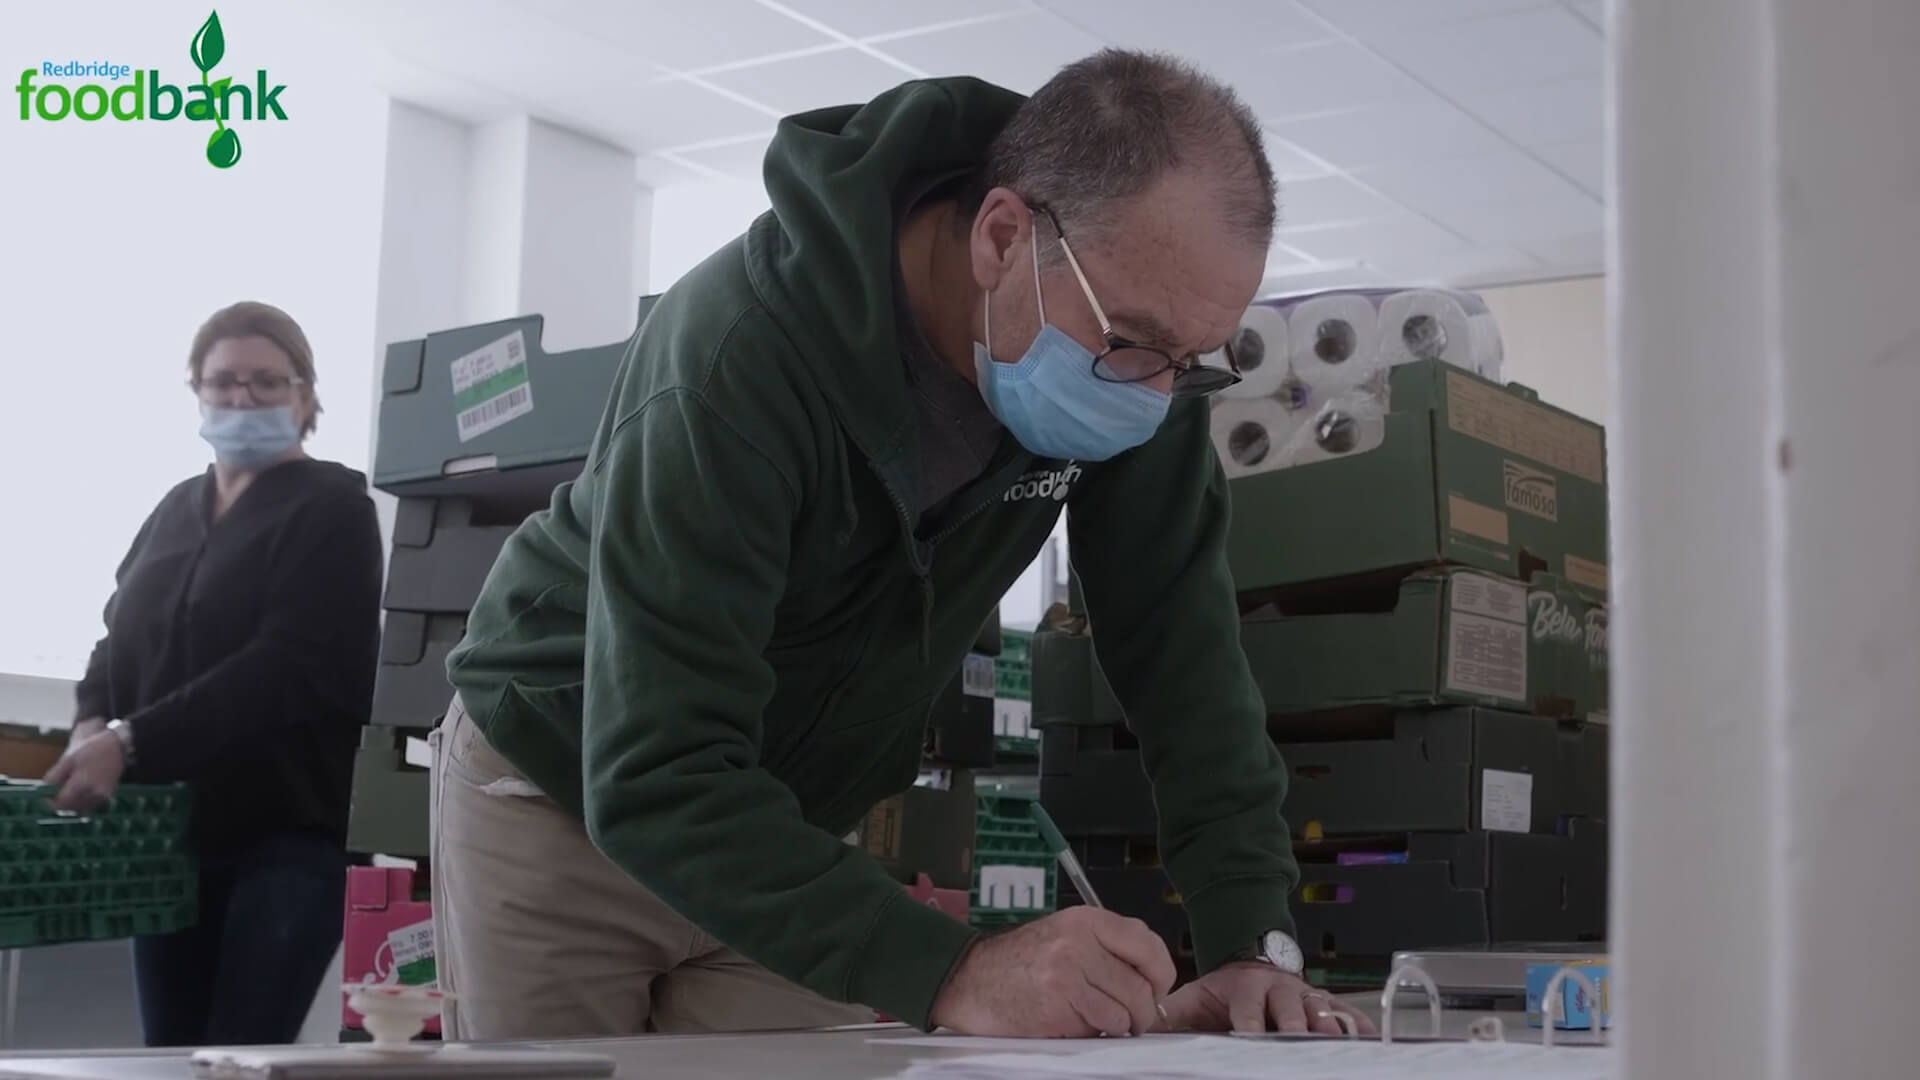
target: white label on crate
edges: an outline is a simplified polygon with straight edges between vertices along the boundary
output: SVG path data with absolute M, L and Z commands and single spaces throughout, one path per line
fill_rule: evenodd
M 996 678 L 995 663 L 993 657 L 977 654 L 968 654 L 963 662 L 962 681 L 963 693 L 968 696 L 992 698 L 995 694 Z
M 388 932 L 387 942 L 393 958 L 390 980 L 407 985 L 419 985 L 435 982 L 435 953 L 433 924 L 430 919 Z
M 407 765 L 423 768 L 431 768 L 433 761 L 433 749 L 427 741 L 417 737 L 407 736 L 404 745 L 404 759 Z
M 1481 828 L 1488 831 L 1529 832 L 1531 828 L 1531 807 L 1533 780 L 1532 774 L 1490 769 L 1482 769 Z
M 1031 722 L 1031 701 L 1002 698 L 996 700 L 996 735 L 1019 738 L 1033 738 Z
M 979 868 L 977 901 L 980 907 L 1002 910 L 1037 910 L 1045 907 L 1047 872 L 1045 867 L 996 864 L 983 864 Z
M 1525 624 L 1455 611 L 1448 616 L 1446 690 L 1520 703 L 1527 703 L 1527 632 Z
M 1528 605 L 1526 588 L 1518 583 L 1505 582 L 1479 574 L 1455 573 L 1450 580 L 1452 610 L 1518 623 L 1526 621 Z
M 465 442 L 534 411 L 522 332 L 517 329 L 506 336 L 452 361 L 451 372 L 458 439 Z

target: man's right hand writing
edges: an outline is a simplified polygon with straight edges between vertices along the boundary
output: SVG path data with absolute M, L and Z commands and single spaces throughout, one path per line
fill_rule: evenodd
M 1089 1037 L 1102 1034 L 1116 1036 L 1149 1032 L 1160 1022 L 1159 1003 L 1170 991 L 1177 974 L 1164 941 L 1138 920 L 1080 905 L 976 942 L 967 952 L 935 1000 L 931 1015 L 932 1024 L 968 1035 L 1019 1037 Z

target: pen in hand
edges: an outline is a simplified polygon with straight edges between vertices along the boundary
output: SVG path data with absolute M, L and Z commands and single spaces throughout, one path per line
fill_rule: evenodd
M 1036 800 L 1030 804 L 1032 818 L 1040 830 L 1043 840 L 1058 861 L 1063 871 L 1084 903 L 1091 907 L 1104 909 L 1105 905 L 1100 901 L 1087 878 L 1084 870 L 1062 834 L 1043 807 Z
M 1063 872 L 1085 905 L 1103 910 L 1106 906 L 1100 901 L 1076 855 L 1045 809 L 1036 800 L 1029 804 L 1032 818 L 1040 830 L 1043 840 L 1056 858 Z M 1156 1003 L 1163 1027 L 1171 1023 L 1164 1004 Z

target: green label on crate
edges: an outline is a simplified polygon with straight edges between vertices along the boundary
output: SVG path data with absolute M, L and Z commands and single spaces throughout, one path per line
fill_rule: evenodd
M 428 920 L 391 931 L 386 938 L 393 957 L 393 979 L 404 985 L 427 985 L 435 982 L 436 976 L 433 924 Z
M 533 410 L 523 333 L 518 328 L 505 337 L 453 360 L 451 372 L 458 438 L 464 442 L 501 426 Z

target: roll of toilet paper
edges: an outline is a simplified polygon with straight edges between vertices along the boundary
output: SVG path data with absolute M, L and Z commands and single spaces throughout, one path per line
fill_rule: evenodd
M 1214 446 L 1227 476 L 1231 478 L 1261 474 L 1282 467 L 1281 452 L 1294 441 L 1297 427 L 1308 414 L 1291 412 L 1276 398 L 1236 399 L 1221 397 L 1214 402 L 1210 421 Z
M 1286 315 L 1278 307 L 1256 303 L 1247 309 L 1232 340 L 1232 346 L 1242 378 L 1239 383 L 1222 392 L 1222 396 L 1235 399 L 1270 398 L 1279 391 L 1288 374 L 1289 329 Z
M 1361 454 L 1378 448 L 1385 442 L 1386 393 L 1383 367 L 1376 377 L 1349 391 L 1330 396 L 1312 411 L 1295 415 L 1288 440 L 1268 456 L 1275 468 L 1291 468 Z
M 1329 388 L 1351 386 L 1364 380 L 1368 371 L 1381 365 L 1380 315 L 1371 299 L 1359 293 L 1327 293 L 1303 299 L 1287 309 L 1291 360 L 1294 372 L 1309 385 Z
M 1471 354 L 1475 373 L 1494 382 L 1501 382 L 1504 357 L 1504 346 L 1495 317 L 1489 311 L 1469 315 L 1469 330 L 1472 340 Z
M 1475 298 L 1442 290 L 1418 289 L 1394 293 L 1384 298 L 1379 309 L 1381 356 L 1389 366 L 1419 361 L 1438 360 L 1469 370 L 1475 367 L 1474 337 L 1470 305 L 1485 311 Z

